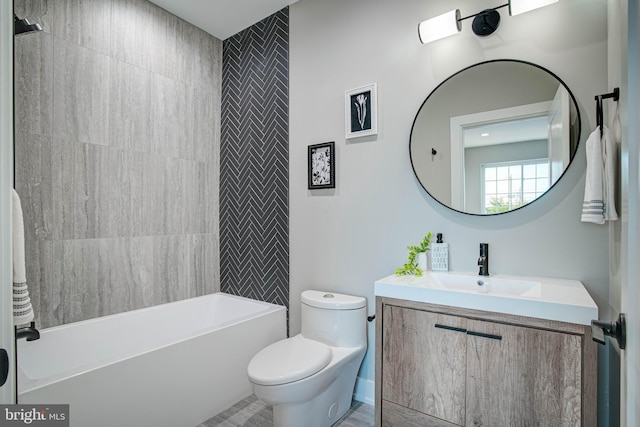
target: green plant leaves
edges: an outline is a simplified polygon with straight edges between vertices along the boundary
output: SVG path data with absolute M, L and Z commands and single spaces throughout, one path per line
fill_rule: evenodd
M 411 275 L 422 276 L 422 270 L 418 267 L 416 258 L 417 258 L 418 253 L 425 252 L 429 250 L 430 241 L 432 236 L 432 232 L 428 232 L 424 237 L 421 242 L 417 245 L 411 245 L 407 247 L 409 251 L 407 262 L 403 266 L 396 269 L 395 272 L 396 275 Z

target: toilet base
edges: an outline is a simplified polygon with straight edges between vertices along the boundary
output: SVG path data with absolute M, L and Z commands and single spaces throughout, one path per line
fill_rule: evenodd
M 351 406 L 353 393 L 357 371 L 356 365 L 356 372 L 350 375 L 346 372 L 338 378 L 326 389 L 318 396 L 306 402 L 286 403 L 274 405 L 273 410 L 274 427 L 329 427 L 335 423 L 347 413 Z

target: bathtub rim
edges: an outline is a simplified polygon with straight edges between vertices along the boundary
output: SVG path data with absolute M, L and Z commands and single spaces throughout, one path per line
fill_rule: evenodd
M 81 365 L 67 371 L 35 379 L 28 377 L 23 370 L 19 362 L 20 358 L 18 350 L 17 366 L 18 376 L 17 391 L 18 397 L 22 394 L 74 377 L 155 351 L 212 333 L 219 330 L 249 321 L 282 310 L 287 310 L 286 306 L 275 304 L 246 297 L 220 292 L 216 292 L 208 294 L 156 305 L 98 317 L 56 326 L 40 330 L 41 334 L 46 334 L 47 332 L 99 322 L 103 322 L 118 317 L 123 317 L 144 311 L 157 310 L 167 306 L 184 304 L 194 300 L 209 298 L 217 295 L 250 302 L 265 306 L 265 309 L 256 313 L 240 316 L 231 321 L 218 323 L 212 326 L 190 331 L 184 335 L 166 342 L 162 342 L 149 348 L 121 356 L 113 356 Z

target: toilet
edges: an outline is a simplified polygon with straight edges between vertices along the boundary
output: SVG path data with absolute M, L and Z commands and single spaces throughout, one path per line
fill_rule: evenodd
M 306 290 L 301 295 L 301 333 L 293 337 L 273 343 L 256 354 L 248 365 L 248 377 L 255 395 L 264 402 L 273 407 L 274 427 L 328 427 L 340 419 L 350 408 L 357 374 L 367 349 L 366 312 L 366 298 L 313 290 Z

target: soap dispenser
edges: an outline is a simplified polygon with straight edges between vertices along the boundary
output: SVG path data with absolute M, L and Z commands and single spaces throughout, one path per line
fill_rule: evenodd
M 442 238 L 442 233 L 437 233 L 437 242 L 432 245 L 432 271 L 448 271 L 448 243 L 443 243 Z

